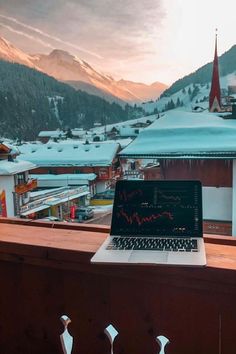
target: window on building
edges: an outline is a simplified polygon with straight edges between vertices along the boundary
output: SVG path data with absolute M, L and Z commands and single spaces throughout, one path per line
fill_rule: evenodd
M 49 169 L 48 172 L 50 174 L 52 174 L 57 175 L 57 171 L 53 169 Z
M 26 175 L 23 171 L 22 173 L 18 173 L 16 176 L 16 180 L 15 181 L 16 185 L 19 184 L 27 183 L 26 182 Z

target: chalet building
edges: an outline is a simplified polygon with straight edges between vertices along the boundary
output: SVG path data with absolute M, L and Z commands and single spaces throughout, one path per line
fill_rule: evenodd
M 38 141 L 42 142 L 43 143 L 47 143 L 50 139 L 54 140 L 61 139 L 65 139 L 66 137 L 66 136 L 65 132 L 58 130 L 54 130 L 56 131 L 40 131 L 38 135 Z
M 120 145 L 115 142 L 108 142 L 89 143 L 88 141 L 84 143 L 78 142 L 70 142 L 41 144 L 26 144 L 18 147 L 21 153 L 20 158 L 29 160 L 38 167 L 31 173 L 36 174 L 52 175 L 69 174 L 75 174 L 79 175 L 84 174 L 95 174 L 97 177 L 95 181 L 95 188 L 94 193 L 104 192 L 111 185 L 113 180 L 120 174 L 120 166 L 117 154 L 120 149 Z
M 108 133 L 107 131 L 107 138 L 110 139 L 114 139 L 118 137 L 119 135 L 119 129 L 114 126 L 115 127 L 112 127 L 109 131 Z
M 156 114 L 147 117 L 143 117 L 134 119 L 132 119 L 118 123 L 113 124 L 109 124 L 105 126 L 101 126 L 92 128 L 90 129 L 90 133 L 94 133 L 98 135 L 105 134 L 106 138 L 113 139 L 121 137 L 121 138 L 126 137 L 130 137 L 135 138 L 139 133 L 139 132 L 145 128 L 158 118 Z
M 72 210 L 76 209 L 79 206 L 85 206 L 89 204 L 90 198 L 90 193 L 87 186 L 84 185 L 76 188 L 67 187 L 51 188 L 50 189 L 31 192 L 29 202 L 20 208 L 20 215 L 22 218 L 33 219 L 40 219 L 48 217 L 55 218 L 58 220 L 70 220 L 71 218 Z
M 91 138 L 91 140 L 93 140 L 92 133 L 88 132 L 81 128 L 73 128 L 75 129 L 62 130 L 58 129 L 54 131 L 40 131 L 38 135 L 38 141 L 45 143 L 49 142 L 50 140 L 55 141 L 59 141 L 69 139 L 81 140 L 85 140 L 87 138 Z
M 0 216 L 9 217 L 19 216 L 21 207 L 29 202 L 29 192 L 37 187 L 37 180 L 29 178 L 29 170 L 33 171 L 36 166 L 32 163 L 27 161 L 19 160 L 16 156 L 20 153 L 14 148 L 0 142 Z
M 203 186 L 203 215 L 205 223 L 205 232 L 223 234 L 236 236 L 236 119 L 224 119 L 212 113 L 192 113 L 177 111 L 169 111 L 151 126 L 147 128 L 127 147 L 120 154 L 121 159 L 158 159 L 160 165 L 153 168 L 150 167 L 143 170 L 145 179 L 197 179 L 201 181 Z

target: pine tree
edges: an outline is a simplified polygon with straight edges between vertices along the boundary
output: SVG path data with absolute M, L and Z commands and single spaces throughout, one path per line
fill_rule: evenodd
M 110 103 L 97 96 L 91 95 L 81 91 L 77 91 L 70 86 L 60 82 L 42 73 L 19 64 L 14 64 L 0 60 L 0 109 L 1 113 L 0 118 L 0 129 L 8 138 L 32 139 L 36 138 L 40 130 L 62 128 L 64 127 L 73 128 L 79 125 L 86 128 L 91 128 L 95 120 L 104 113 L 107 118 L 107 122 L 115 122 L 124 121 L 131 117 L 142 114 L 142 108 L 136 106 L 136 110 L 127 104 L 125 109 L 115 102 Z M 59 95 L 62 99 L 56 99 Z

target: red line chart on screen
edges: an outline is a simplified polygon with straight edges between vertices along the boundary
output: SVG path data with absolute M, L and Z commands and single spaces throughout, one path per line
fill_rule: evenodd
M 133 212 L 130 216 L 123 208 L 118 212 L 117 211 L 117 216 L 123 219 L 130 225 L 135 223 L 139 225 L 140 226 L 145 223 L 149 223 L 159 219 L 164 218 L 171 221 L 174 219 L 173 214 L 170 212 L 166 211 L 159 213 L 154 214 L 154 213 L 147 216 L 142 216 L 137 213 L 138 212 Z
M 119 192 L 119 197 L 121 201 L 128 201 L 134 198 L 135 197 L 141 197 L 143 195 L 143 191 L 140 189 L 136 189 L 138 190 L 133 190 L 128 192 L 125 190 Z

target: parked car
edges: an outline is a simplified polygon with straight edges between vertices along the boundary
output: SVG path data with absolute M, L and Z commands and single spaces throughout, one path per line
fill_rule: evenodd
M 94 214 L 94 210 L 90 207 L 79 207 L 79 208 L 75 210 L 75 219 L 84 220 L 90 219 L 93 218 Z

